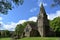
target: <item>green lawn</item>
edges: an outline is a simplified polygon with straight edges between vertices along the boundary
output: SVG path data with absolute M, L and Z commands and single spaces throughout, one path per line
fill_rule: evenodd
M 23 38 L 18 40 L 60 40 L 60 38 L 52 37 L 31 37 L 29 38 Z
M 60 40 L 60 38 L 54 37 L 26 37 L 28 38 L 23 38 L 17 40 Z M 13 40 L 10 38 L 0 38 L 0 40 Z
M 0 40 L 11 40 L 11 38 L 0 38 Z

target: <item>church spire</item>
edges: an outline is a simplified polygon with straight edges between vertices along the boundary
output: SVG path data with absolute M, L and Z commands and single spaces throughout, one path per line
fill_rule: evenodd
M 41 3 L 40 10 L 38 17 L 38 19 L 42 17 L 43 19 L 43 17 L 47 17 L 47 15 L 44 8 L 43 3 Z
M 46 13 L 44 8 L 43 3 L 41 3 L 40 12 L 41 13 Z
M 43 4 L 41 4 L 40 9 L 40 10 L 37 21 L 38 26 L 38 30 L 41 36 L 41 37 L 45 37 L 45 36 L 49 35 L 49 30 L 50 26 L 49 28 L 49 22 L 47 18 L 47 17 Z

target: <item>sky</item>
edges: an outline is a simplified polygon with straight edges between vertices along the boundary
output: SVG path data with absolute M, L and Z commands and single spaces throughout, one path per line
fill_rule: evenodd
M 41 3 L 43 3 L 47 16 L 48 14 L 48 19 L 52 20 L 56 17 L 60 16 L 60 6 L 56 6 L 52 8 L 51 5 L 53 2 L 53 0 L 24 0 L 24 1 L 23 5 L 17 6 L 19 7 L 15 6 L 11 11 L 10 9 L 7 15 L 0 14 L 0 22 L 1 26 L 0 24 L 0 30 L 7 30 L 14 31 L 17 24 L 21 24 L 27 21 L 32 21 L 36 22 L 37 18 L 38 15 L 40 11 L 40 7 Z

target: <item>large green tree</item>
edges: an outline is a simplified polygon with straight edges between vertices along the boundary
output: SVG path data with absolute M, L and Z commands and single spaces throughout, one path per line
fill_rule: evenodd
M 56 32 L 56 31 L 60 32 L 60 17 L 58 17 L 54 18 L 54 19 L 50 21 L 50 25 L 52 29 Z
M 5 36 L 5 37 L 9 37 L 10 35 L 10 31 L 6 30 L 4 30 Z
M 13 4 L 18 5 L 22 5 L 24 1 L 25 0 L 0 0 L 0 14 L 7 14 L 9 10 L 12 10 L 13 6 Z M 60 0 L 53 0 L 52 6 L 60 5 Z
M 25 27 L 21 24 L 18 24 L 15 29 L 15 31 L 17 38 L 20 38 L 21 34 L 22 35 L 24 28 Z
M 0 37 L 9 37 L 10 36 L 10 32 L 7 30 L 1 30 L 0 35 Z
M 22 24 L 25 28 L 28 23 L 33 25 L 37 25 L 37 22 L 29 21 L 25 22 Z
M 60 0 L 53 0 L 52 6 L 54 7 L 55 6 L 60 5 Z
M 1 31 L 0 33 L 0 38 L 1 36 Z
M 0 0 L 0 14 L 8 14 L 6 13 L 10 10 L 12 10 L 13 6 L 13 4 L 18 5 L 22 5 L 24 1 L 22 0 Z

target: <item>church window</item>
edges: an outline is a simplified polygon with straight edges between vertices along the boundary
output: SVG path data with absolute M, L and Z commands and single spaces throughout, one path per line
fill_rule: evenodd
M 29 28 L 26 28 L 26 32 L 29 32 Z

